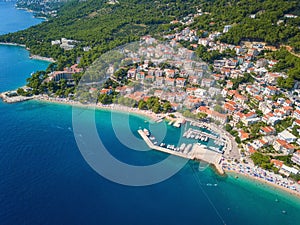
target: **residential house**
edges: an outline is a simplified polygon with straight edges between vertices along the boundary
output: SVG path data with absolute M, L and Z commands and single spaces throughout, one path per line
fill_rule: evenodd
M 212 79 L 207 78 L 203 78 L 201 84 L 201 86 L 206 87 L 212 87 L 214 85 L 215 81 Z
M 283 104 L 283 106 L 287 106 L 292 107 L 293 104 L 291 100 L 287 99 L 286 99 Z
M 243 118 L 242 116 L 241 120 L 246 126 L 256 123 L 260 121 L 260 119 L 255 112 L 250 112 L 246 114 L 243 114 Z
M 145 95 L 143 92 L 139 92 L 137 91 L 133 93 L 128 95 L 127 97 L 134 100 L 139 101 L 144 99 Z
M 293 154 L 293 155 L 291 159 L 292 161 L 293 162 L 298 165 L 300 166 L 300 150 L 299 150 L 297 151 Z
M 215 120 L 220 122 L 221 124 L 225 124 L 228 120 L 228 115 L 226 114 L 222 114 L 218 112 L 211 110 L 209 110 L 206 112 L 208 116 L 209 117 Z
M 266 127 L 261 127 L 260 132 L 261 134 L 266 135 L 275 135 L 276 133 L 276 132 L 275 128 L 274 128 L 270 126 L 264 126 Z
M 263 94 L 272 96 L 276 94 L 277 94 L 278 90 L 278 88 L 274 86 L 267 86 L 263 92 Z
M 155 76 L 157 77 L 161 77 L 163 75 L 163 71 L 159 69 L 155 70 Z
M 220 123 L 225 124 L 228 120 L 228 115 L 226 114 L 222 114 L 213 110 L 211 110 L 206 106 L 200 106 L 197 110 L 197 112 L 202 112 L 207 114 L 208 116 L 208 117 L 220 122 Z
M 72 66 L 68 68 L 68 67 L 64 69 L 64 71 L 76 73 L 79 73 L 83 71 L 83 68 L 79 68 L 78 65 L 79 64 L 76 64 L 72 65 Z
M 245 132 L 242 130 L 239 131 L 239 136 L 241 141 L 247 140 L 250 136 L 250 134 L 246 132 Z
M 161 98 L 163 93 L 163 90 L 155 90 L 154 92 L 154 96 Z
M 100 94 L 110 95 L 112 93 L 112 89 L 110 88 L 104 88 L 100 90 Z
M 164 78 L 162 77 L 156 77 L 154 83 L 155 86 L 159 87 L 163 87 L 164 85 Z
M 186 79 L 184 78 L 176 78 L 176 86 L 180 87 L 184 87 L 186 84 Z
M 196 108 L 200 106 L 202 103 L 202 99 L 192 96 L 187 96 L 187 97 L 183 103 L 185 107 L 189 108 L 190 109 Z
M 284 75 L 277 73 L 269 73 L 271 72 L 265 74 L 267 75 L 265 76 L 266 80 L 268 83 L 276 85 L 277 83 L 278 78 L 282 77 Z
M 299 171 L 296 169 L 292 167 L 289 167 L 285 165 L 283 165 L 279 171 L 279 173 L 284 174 L 286 176 L 290 176 L 290 174 L 298 174 Z
M 225 102 L 224 107 L 225 111 L 228 113 L 232 113 L 237 110 L 238 106 L 234 101 L 227 101 L 229 102 Z
M 182 102 L 186 99 L 187 95 L 186 92 L 182 91 L 183 92 L 178 92 L 174 93 L 175 95 L 175 101 L 178 102 Z M 198 96 L 195 97 L 198 98 Z
M 233 116 L 233 120 L 235 123 L 239 123 L 237 122 L 241 121 L 242 117 L 243 119 L 244 114 L 241 112 L 236 112 L 238 113 L 234 113 Z
M 297 137 L 296 137 L 287 130 L 285 130 L 280 133 L 278 135 L 279 138 L 288 142 L 289 143 L 295 142 L 297 139 Z
M 281 139 L 277 139 L 273 144 L 273 147 L 276 151 L 281 152 L 286 155 L 289 155 L 293 153 L 295 148 L 294 147 L 294 146 L 290 144 L 286 141 Z
M 233 82 L 228 80 L 226 86 L 226 88 L 232 88 L 233 86 Z
M 136 75 L 136 80 L 144 80 L 145 78 L 145 72 L 140 71 L 140 73 L 139 71 Z
M 266 59 L 262 58 L 258 60 L 257 59 L 256 66 L 256 67 L 261 68 L 265 67 L 266 65 L 267 67 L 268 61 Z
M 152 82 L 154 81 L 155 77 L 150 75 L 146 75 L 148 76 L 145 76 L 145 81 Z
M 189 76 L 188 80 L 190 84 L 198 85 L 201 83 L 199 81 L 199 77 L 197 76 Z
M 128 94 L 132 94 L 134 91 L 134 87 L 126 86 L 120 87 L 122 86 L 117 86 L 119 87 L 116 87 L 115 91 L 121 94 L 122 95 Z
M 164 71 L 166 75 L 167 78 L 174 78 L 175 74 L 175 70 L 171 69 L 165 69 Z
M 134 68 L 130 69 L 129 69 L 127 73 L 127 77 L 133 79 L 135 79 L 136 73 L 136 69 Z
M 292 127 L 297 126 L 299 126 L 300 128 L 300 120 L 298 119 L 296 119 L 293 123 Z
M 213 74 L 212 76 L 216 81 L 223 80 L 224 80 L 225 76 L 224 78 L 224 75 L 218 74 Z
M 193 87 L 189 88 L 186 88 L 186 93 L 189 95 L 195 95 L 195 91 L 199 88 Z
M 165 85 L 168 86 L 175 86 L 175 79 L 173 78 L 166 78 L 165 81 Z
M 271 163 L 277 168 L 279 169 L 283 166 L 283 162 L 279 160 L 273 159 L 271 159 Z
M 243 105 L 245 105 L 246 101 L 248 101 L 248 98 L 245 96 L 238 93 L 237 92 L 234 96 L 234 100 L 241 103 Z
M 225 77 L 229 77 L 231 74 L 231 69 L 223 67 L 220 69 L 221 74 L 227 76 Z
M 300 110 L 295 110 L 293 114 L 293 117 L 297 119 L 298 120 L 300 120 Z

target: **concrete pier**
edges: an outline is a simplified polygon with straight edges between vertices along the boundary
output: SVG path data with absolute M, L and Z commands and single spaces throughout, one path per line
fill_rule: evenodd
M 148 146 L 150 148 L 154 150 L 156 150 L 170 154 L 175 155 L 180 157 L 189 159 L 193 159 L 192 154 L 185 154 L 181 152 L 177 152 L 166 148 L 155 145 L 154 145 L 144 132 L 143 130 L 138 130 L 138 132 L 141 136 Z
M 193 146 L 190 152 L 186 154 L 181 152 L 174 151 L 166 148 L 155 145 L 154 145 L 148 137 L 143 130 L 138 130 L 138 132 L 141 136 L 148 146 L 150 148 L 154 150 L 157 150 L 166 153 L 189 159 L 194 160 L 200 160 L 208 163 L 213 165 L 216 169 L 219 174 L 224 174 L 224 172 L 221 165 L 222 154 L 210 150 L 205 146 L 197 144 L 193 144 Z
M 30 100 L 34 98 L 33 96 L 25 97 L 27 96 L 20 96 L 16 94 L 16 91 L 10 91 L 6 92 L 0 93 L 0 97 L 4 102 L 9 103 L 13 103 L 25 101 Z
M 205 146 L 198 144 L 194 144 L 193 147 L 192 151 L 194 155 L 194 159 L 196 159 L 212 164 L 220 174 L 224 174 L 224 172 L 221 165 L 222 154 L 218 153 L 214 151 L 210 150 Z

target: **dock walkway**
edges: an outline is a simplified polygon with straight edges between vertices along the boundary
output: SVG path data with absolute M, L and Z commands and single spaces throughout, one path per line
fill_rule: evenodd
M 154 145 L 144 132 L 143 130 L 138 130 L 138 132 L 146 143 L 150 148 L 156 150 L 170 154 L 175 155 L 180 157 L 189 159 L 193 159 L 193 158 L 192 154 L 186 154 L 179 152 L 174 151 L 166 148 L 155 145 Z
M 149 148 L 170 154 L 189 159 L 194 160 L 199 160 L 204 161 L 213 165 L 220 174 L 224 174 L 224 172 L 221 165 L 222 154 L 210 150 L 205 146 L 197 144 L 193 144 L 191 151 L 187 154 L 180 152 L 174 151 L 167 148 L 161 147 L 153 144 L 144 131 L 140 129 L 138 132 L 143 139 L 145 141 Z

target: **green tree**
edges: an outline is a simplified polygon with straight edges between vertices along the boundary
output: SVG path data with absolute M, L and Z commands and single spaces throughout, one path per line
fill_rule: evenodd
M 149 109 L 147 107 L 147 103 L 145 101 L 141 100 L 138 102 L 138 107 L 140 110 L 144 110 Z
M 166 103 L 163 103 L 162 109 L 163 107 L 163 112 L 171 112 L 172 111 L 172 107 L 169 101 L 164 102 Z

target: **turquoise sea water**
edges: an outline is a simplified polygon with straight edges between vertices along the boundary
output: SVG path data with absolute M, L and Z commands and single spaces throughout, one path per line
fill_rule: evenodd
M 209 168 L 201 172 L 196 169 L 200 166 L 195 162 L 190 162 L 178 173 L 169 179 L 154 185 L 142 187 L 133 187 L 117 184 L 107 180 L 95 172 L 82 157 L 75 141 L 72 123 L 72 106 L 35 102 L 27 102 L 15 104 L 5 104 L 0 102 L 0 220 L 0 224 L 144 224 L 176 224 L 180 225 L 191 224 L 216 225 L 220 224 L 247 225 L 271 224 L 286 225 L 295 225 L 300 224 L 300 201 L 294 199 L 286 193 L 278 192 L 267 186 L 241 177 L 237 180 L 233 177 L 222 178 L 218 176 Z M 137 136 L 136 130 L 140 127 L 150 126 L 145 118 L 132 116 L 128 118 L 126 114 L 112 114 L 107 111 L 97 111 L 95 116 L 98 132 L 105 146 L 119 160 L 135 165 L 149 165 L 165 159 L 167 155 L 154 151 L 147 151 L 141 152 L 132 150 L 123 145 L 116 137 L 111 120 L 112 116 L 121 132 L 125 133 L 124 121 L 128 119 L 132 132 Z M 37 61 L 28 59 L 28 54 L 24 49 L 16 47 L 0 46 L 0 90 L 7 90 L 25 84 L 24 79 L 29 76 L 31 72 L 46 67 L 45 62 Z M 169 142 L 176 141 L 176 129 L 169 127 Z M 11 4 L 7 12 L 16 13 Z M 23 62 L 22 66 L 17 68 L 18 62 Z M 139 147 L 144 148 L 146 144 L 140 143 Z M 1 19 L 0 26 L 5 26 Z M 282 210 L 288 212 L 283 215 Z

